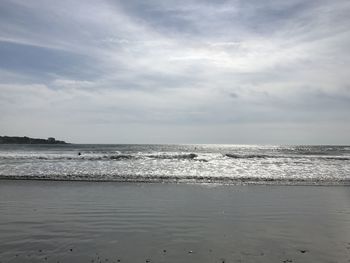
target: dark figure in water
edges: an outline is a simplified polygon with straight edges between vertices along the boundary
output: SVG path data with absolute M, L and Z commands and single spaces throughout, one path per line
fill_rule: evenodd
M 78 156 L 82 155 L 80 154 L 82 153 L 78 152 Z

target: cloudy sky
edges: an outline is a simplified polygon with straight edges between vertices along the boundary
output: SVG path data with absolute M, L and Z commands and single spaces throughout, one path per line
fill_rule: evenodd
M 34 0 L 1 0 L 0 5 L 0 135 L 12 135 L 38 137 L 54 137 L 77 143 L 187 143 L 338 144 L 350 144 L 350 1 L 346 0 L 227 0 L 181 0 L 177 1 L 151 0 L 73 0 L 69 1 Z

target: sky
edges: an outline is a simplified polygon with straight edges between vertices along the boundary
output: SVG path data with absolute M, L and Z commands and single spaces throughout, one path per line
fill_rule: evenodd
M 350 144 L 350 0 L 263 0 L 177 0 L 99 0 L 34 0 L 1 0 L 0 5 L 0 135 L 23 136 L 42 138 L 53 137 L 75 143 L 211 143 L 244 144 Z

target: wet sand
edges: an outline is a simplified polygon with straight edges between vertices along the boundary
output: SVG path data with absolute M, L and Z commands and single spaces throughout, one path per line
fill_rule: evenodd
M 16 181 L 0 180 L 0 262 L 162 262 L 350 262 L 350 188 L 343 186 L 250 186 L 174 184 L 98 183 L 80 182 Z

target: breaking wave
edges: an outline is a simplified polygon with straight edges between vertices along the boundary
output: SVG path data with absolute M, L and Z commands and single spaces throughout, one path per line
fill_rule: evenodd
M 294 159 L 306 159 L 304 158 L 313 159 L 330 160 L 349 161 L 350 157 L 332 156 L 326 156 L 320 155 L 322 156 L 310 155 L 303 156 L 303 155 L 298 156 L 288 155 L 271 155 L 251 154 L 247 154 L 249 155 L 243 154 L 224 154 L 224 156 L 235 159 L 273 159 L 271 158 L 278 159 L 285 158 Z
M 222 154 L 206 154 L 203 158 L 202 154 L 190 153 L 155 153 L 147 154 L 143 153 L 123 154 L 119 153 L 113 154 L 87 153 L 75 154 L 39 154 L 17 153 L 15 154 L 0 154 L 0 160 L 80 160 L 91 161 L 106 160 L 123 161 L 140 159 L 179 160 L 192 160 L 208 162 L 207 155 L 215 156 L 216 160 L 217 158 L 244 159 L 311 159 L 343 161 L 349 161 L 350 157 L 344 156 L 305 155 L 277 155 L 255 154 L 234 154 L 230 153 Z
M 332 184 L 349 185 L 350 177 L 350 148 L 343 146 L 314 146 L 297 147 L 263 146 L 177 145 L 68 145 L 63 147 L 43 146 L 8 146 L 0 148 L 0 179 L 64 180 L 75 181 L 108 181 L 131 182 L 182 182 L 240 184 L 303 184 L 326 185 Z
M 100 160 L 122 160 L 145 159 L 163 159 L 186 160 L 193 160 L 199 156 L 193 153 L 171 153 L 143 154 L 139 153 L 133 154 L 116 154 L 80 153 L 77 154 L 31 154 L 23 153 L 25 154 L 20 153 L 12 154 L 0 155 L 0 159 L 7 160 L 15 159 L 19 160 L 24 159 L 22 160 L 27 160 L 31 159 L 35 160 L 89 160 L 93 161 Z

